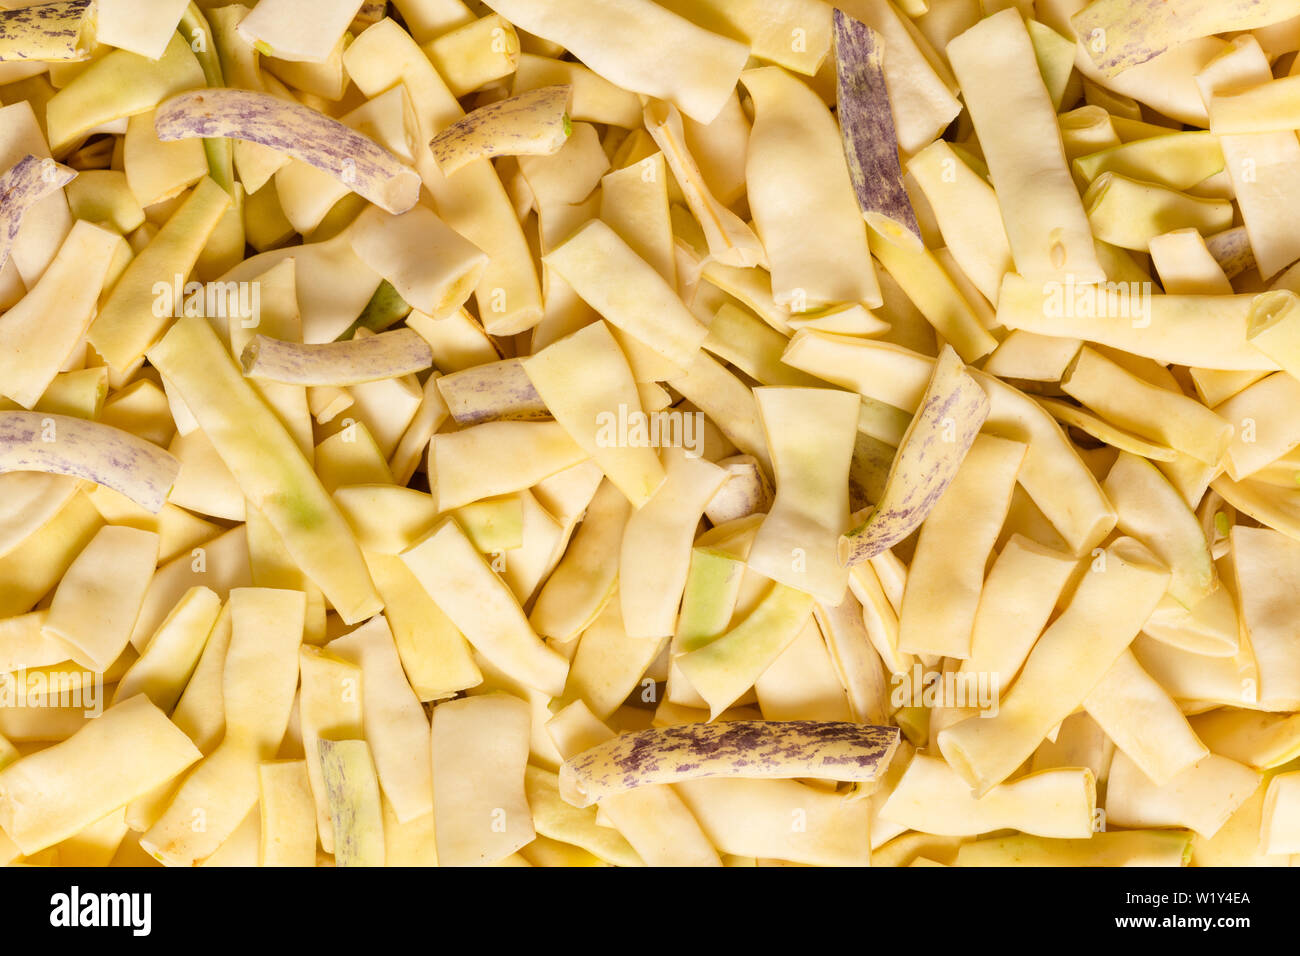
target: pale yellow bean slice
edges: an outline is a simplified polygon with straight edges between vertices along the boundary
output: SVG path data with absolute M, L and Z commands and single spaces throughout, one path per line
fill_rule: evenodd
M 526 702 L 504 694 L 491 694 L 438 704 L 434 711 L 432 723 L 432 758 L 434 770 L 434 814 L 439 864 L 446 866 L 487 865 L 499 862 L 534 839 L 535 832 L 525 790 L 525 767 L 528 762 L 530 715 Z

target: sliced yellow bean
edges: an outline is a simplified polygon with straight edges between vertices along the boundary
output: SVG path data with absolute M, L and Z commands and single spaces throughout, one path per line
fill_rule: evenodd
M 423 540 L 401 556 L 431 597 L 483 656 L 521 683 L 556 696 L 562 693 L 569 661 L 543 644 L 531 627 L 514 597 L 452 519 L 446 519 Z
M 51 98 L 47 111 L 50 144 L 55 153 L 64 154 L 92 130 L 101 124 L 149 110 L 174 93 L 205 87 L 205 78 L 188 39 L 173 31 L 160 58 L 152 59 L 124 50 L 116 50 L 97 60 Z
M 259 766 L 260 847 L 258 866 L 316 866 L 316 820 L 311 791 L 309 787 L 305 761 L 265 762 Z
M 949 763 L 981 796 L 1008 777 L 1032 752 L 1051 730 L 1077 707 L 1133 639 L 1167 587 L 1169 575 L 1145 547 L 1133 540 L 1120 538 L 1103 552 L 1105 570 L 1093 569 L 1082 580 L 1062 615 L 1047 629 L 1034 647 L 1014 688 L 1005 696 L 995 717 L 973 716 L 940 732 L 937 745 Z
M 1286 170 L 1300 160 L 1300 144 L 1292 130 L 1218 136 L 1225 161 L 1225 165 L 1261 276 L 1267 278 L 1289 265 L 1300 255 L 1300 243 L 1292 227 L 1300 204 Z M 1253 36 L 1239 36 L 1218 56 L 1202 67 L 1195 77 L 1202 99 L 1212 105 L 1217 95 L 1244 86 L 1256 86 L 1273 79 L 1268 59 Z
M 1103 149 L 1074 159 L 1073 166 L 1090 183 L 1106 172 L 1113 172 L 1132 179 L 1165 184 L 1175 190 L 1187 190 L 1224 169 L 1224 159 L 1216 135 L 1202 131 L 1188 131 L 1148 137 Z
M 329 802 L 322 770 L 318 741 L 322 739 L 343 740 L 362 736 L 363 721 L 361 666 L 337 658 L 319 648 L 303 646 L 299 653 L 301 684 L 299 695 L 299 719 L 310 789 L 315 801 L 318 830 L 323 848 L 330 853 L 334 849 Z
M 182 282 L 192 269 L 205 243 L 229 205 L 230 196 L 211 179 L 204 178 L 144 250 L 133 259 L 126 272 L 114 287 L 91 327 L 88 338 L 92 346 L 103 356 L 114 373 L 121 376 L 159 339 L 172 316 L 168 310 L 158 315 L 159 279 L 170 288 L 172 281 Z
M 1300 669 L 1291 650 L 1294 640 L 1286 624 L 1285 595 L 1293 592 L 1300 569 L 1300 543 L 1270 528 L 1248 528 L 1235 525 L 1229 536 L 1242 622 L 1259 664 L 1259 701 L 1264 708 L 1290 710 L 1292 701 L 1300 700 Z
M 1206 235 L 1230 228 L 1233 220 L 1233 207 L 1229 200 L 1197 198 L 1157 184 L 1137 181 L 1113 172 L 1105 172 L 1095 179 L 1083 199 L 1093 231 L 1097 238 L 1123 248 L 1145 251 L 1154 237 L 1176 229 L 1195 229 Z
M 149 352 L 150 361 L 176 385 L 250 501 L 265 515 L 284 542 L 286 548 L 347 623 L 360 621 L 376 612 L 381 606 L 350 528 L 293 439 L 248 384 L 204 318 L 187 318 L 179 320 L 163 340 Z M 284 488 L 295 490 L 286 498 Z
M 1146 438 L 1185 453 L 1206 464 L 1216 465 L 1227 450 L 1233 431 L 1232 424 L 1193 400 L 1147 383 L 1090 348 L 1084 347 L 1062 381 L 1062 388 L 1070 395 L 1118 425 Z
M 652 446 L 633 442 L 633 436 L 618 434 L 618 421 L 644 418 L 632 373 L 618 345 L 603 322 L 596 322 L 529 357 L 524 363 L 525 372 L 547 407 L 578 445 L 586 451 L 637 509 L 645 505 L 665 481 L 665 473 Z
M 1300 772 L 1275 775 L 1269 782 L 1264 802 L 1260 832 L 1261 851 L 1270 854 L 1300 853 L 1300 780 Z
M 1013 534 L 995 559 L 981 590 L 972 628 L 970 656 L 961 663 L 958 674 L 978 676 L 987 673 L 1001 695 L 1010 687 L 1048 621 L 1062 592 L 1078 563 L 1073 557 L 1037 543 L 1019 534 Z
M 388 622 L 381 614 L 349 634 L 327 644 L 327 652 L 360 668 L 365 692 L 362 697 L 364 729 L 383 791 L 393 808 L 399 821 L 406 824 L 433 811 L 430 766 L 425 757 L 430 745 L 428 723 L 421 703 L 407 681 Z
M 446 866 L 489 865 L 500 861 L 534 839 L 535 833 L 525 789 L 525 767 L 528 762 L 530 714 L 526 702 L 504 694 L 492 694 L 443 703 L 435 707 L 432 722 L 432 757 L 434 769 L 434 812 L 439 864 Z
M 443 611 L 435 604 L 403 561 L 398 556 L 367 553 L 366 561 L 385 604 L 385 614 L 391 626 L 407 679 L 420 701 L 438 700 L 479 684 L 483 679 L 464 637 Z
M 645 109 L 646 127 L 654 138 L 684 195 L 691 210 L 704 231 L 712 257 L 722 264 L 740 267 L 749 267 L 767 263 L 767 256 L 762 244 L 746 224 L 712 195 L 701 171 L 688 147 L 682 119 L 676 108 L 668 104 L 651 102 Z
M 1018 11 L 1004 10 L 982 20 L 948 44 L 947 52 L 983 148 L 1018 272 L 1035 282 L 1062 282 L 1069 275 L 1082 284 L 1105 280 L 1096 256 L 1091 230 L 1067 166 L 1051 100 L 1038 70 L 1029 34 Z
M 764 719 L 772 721 L 808 720 L 825 722 L 848 721 L 852 716 L 844 685 L 837 672 L 815 616 L 804 627 L 796 638 L 755 682 L 754 690 Z
M 1087 839 L 1092 833 L 1096 803 L 1095 780 L 1087 768 L 1044 770 L 995 787 L 982 797 L 973 797 L 967 784 L 939 757 L 917 754 L 880 810 L 881 818 L 908 825 L 912 829 L 943 835 L 972 836 L 1006 827 L 1042 837 L 1062 839 Z
M 400 215 L 392 215 L 376 207 L 365 210 L 348 230 L 352 249 L 360 259 L 390 282 L 407 303 L 436 319 L 452 314 L 465 302 L 481 279 L 488 264 L 488 257 L 481 249 L 455 231 L 425 207 L 417 205 Z M 430 261 L 437 262 L 437 269 L 430 269 Z
M 1192 855 L 1192 834 L 1184 830 L 1153 830 L 1120 830 L 1095 833 L 1089 839 L 1059 840 L 1023 835 L 989 838 L 964 845 L 957 850 L 955 865 L 968 867 L 1039 866 L 1077 867 L 1082 866 L 1153 866 L 1182 867 Z
M 563 46 L 601 75 L 624 89 L 670 101 L 691 117 L 707 124 L 719 113 L 750 53 L 747 45 L 708 31 L 646 0 L 619 0 L 594 8 L 569 0 L 492 0 L 489 6 L 518 27 Z M 656 37 L 655 51 L 645 42 L 647 37 Z M 663 49 L 673 51 L 667 62 L 660 55 Z
M 170 865 L 197 865 L 213 855 L 238 829 L 257 802 L 259 793 L 258 764 L 274 757 L 287 728 L 298 678 L 298 661 L 305 617 L 305 597 L 301 592 L 250 588 L 235 590 L 231 596 L 232 639 L 226 654 L 222 685 L 227 733 L 219 746 L 188 775 L 163 813 L 141 838 L 141 846 L 156 859 Z
M 1300 370 L 1300 309 L 1296 294 L 1284 289 L 1259 295 L 1253 302 L 1248 315 L 1246 337 L 1253 346 L 1294 377 Z
M 678 368 L 685 369 L 708 334 L 707 330 L 686 308 L 676 293 L 653 268 L 636 254 L 609 226 L 597 220 L 586 224 L 559 246 L 543 257 L 543 261 L 558 272 L 581 297 L 613 325 Z
M 945 140 L 937 140 L 911 158 L 906 167 L 922 189 L 935 215 L 947 249 L 983 295 L 996 306 L 1002 276 L 1015 269 L 996 194 L 987 181 L 962 161 Z
M 1260 775 L 1251 769 L 1219 755 L 1211 754 L 1159 786 L 1152 783 L 1124 752 L 1115 754 L 1108 777 L 1106 807 L 1108 823 L 1131 828 L 1148 827 L 1187 827 L 1203 837 L 1213 837 L 1239 806 L 1254 793 L 1260 782 Z
M 751 133 L 746 170 L 749 198 L 759 234 L 772 267 L 772 283 L 776 302 L 798 312 L 834 303 L 859 303 L 874 309 L 882 300 L 867 245 L 867 228 L 858 210 L 837 127 L 821 99 L 805 84 L 776 66 L 747 71 L 742 78 L 755 104 L 755 123 Z
M 726 479 L 727 473 L 704 459 L 692 456 L 680 448 L 668 448 L 663 451 L 667 477 L 653 497 L 629 518 L 622 537 L 619 562 L 620 574 L 619 598 L 624 622 L 630 636 L 639 638 L 666 637 L 673 633 L 676 614 L 686 581 L 694 532 L 707 504 Z
M 587 459 L 587 453 L 570 438 L 563 426 L 555 422 L 503 422 L 482 423 L 461 431 L 435 435 L 431 443 L 429 457 L 431 480 L 439 511 L 445 512 L 474 501 L 520 491 Z
M 1006 514 L 1017 475 L 1028 448 L 1025 444 L 989 436 L 976 436 L 953 481 L 921 527 L 920 537 L 909 572 L 900 615 L 899 647 L 903 652 L 931 654 L 963 659 L 971 655 L 972 633 L 988 558 Z
M 25 854 L 33 854 L 75 834 L 122 805 L 178 775 L 202 756 L 192 743 L 142 694 L 110 708 L 71 737 L 9 765 L 0 775 L 0 826 Z
M 156 533 L 126 527 L 106 526 L 100 530 L 67 569 L 54 595 L 43 631 L 68 644 L 72 658 L 95 671 L 104 672 L 127 646 L 156 564 L 159 538 Z
M 1273 769 L 1288 763 L 1300 754 L 1300 720 L 1295 715 L 1263 713 L 1233 708 L 1221 708 L 1190 718 L 1190 722 L 1197 735 L 1215 752 L 1261 770 Z
M 1120 749 L 1157 787 L 1166 784 L 1209 754 L 1209 749 L 1203 744 L 1169 695 L 1142 667 L 1130 651 L 1125 651 L 1084 700 L 1084 707 Z
M 864 866 L 871 860 L 868 833 L 869 803 L 846 794 L 827 792 L 794 780 L 703 779 L 682 782 L 676 786 L 685 804 L 697 818 L 711 842 L 723 852 L 741 856 L 759 856 L 806 865 L 841 866 Z M 790 820 L 800 820 L 800 826 L 792 826 Z
M 1208 542 L 1195 516 L 1172 486 L 1153 465 L 1136 456 L 1122 451 L 1107 476 L 1103 489 L 1116 509 L 1118 516 L 1117 528 L 1121 533 L 1133 536 L 1148 546 L 1172 572 L 1169 596 L 1190 609 L 1210 595 L 1218 583 Z
M 190 589 L 172 610 L 146 645 L 144 652 L 119 680 L 114 696 L 114 701 L 143 693 L 167 714 L 173 710 L 199 662 L 205 645 L 220 613 L 222 602 L 214 591 L 200 586 Z
M 566 694 L 583 699 L 597 718 L 606 720 L 639 685 L 642 677 L 667 639 L 660 637 L 629 637 L 623 621 L 619 602 L 611 601 L 583 633 L 572 661 Z
M 813 597 L 805 592 L 778 583 L 772 585 L 767 594 L 748 616 L 712 642 L 677 659 L 677 665 L 690 684 L 709 705 L 712 720 L 738 700 L 781 653 L 795 640 L 812 613 Z
M 566 643 L 590 625 L 613 595 L 623 534 L 630 508 L 627 498 L 610 481 L 604 481 L 598 489 L 565 555 L 543 586 L 529 616 L 530 623 L 538 633 Z

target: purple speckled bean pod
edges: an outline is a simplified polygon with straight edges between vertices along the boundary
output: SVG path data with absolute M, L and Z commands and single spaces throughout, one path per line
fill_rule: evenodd
M 500 420 L 540 420 L 550 417 L 549 411 L 524 370 L 521 360 L 512 358 L 467 369 L 444 376 L 439 380 L 438 387 L 453 419 L 460 425 L 471 425 Z
M 1110 77 L 1156 58 L 1167 50 L 1196 39 L 1230 31 L 1246 31 L 1274 24 L 1295 16 L 1294 4 L 1285 0 L 1164 0 L 1094 0 L 1070 17 L 1070 25 L 1102 76 Z
M 334 119 L 308 107 L 264 93 L 235 89 L 216 88 L 184 92 L 164 102 L 156 112 L 155 129 L 160 141 L 221 137 L 248 140 L 287 154 L 329 174 L 377 206 L 397 215 L 408 210 L 417 202 L 421 183 L 418 174 L 377 143 Z
M 899 728 L 844 722 L 799 721 L 729 721 L 687 724 L 621 735 L 568 759 L 561 768 L 559 778 L 561 795 L 573 806 L 586 807 L 609 796 L 643 786 L 714 777 L 781 779 L 808 777 L 860 782 L 876 780 L 886 769 L 900 740 Z
M 257 335 L 245 346 L 240 358 L 245 375 L 250 378 L 306 386 L 343 386 L 394 378 L 424 370 L 433 365 L 433 354 L 427 342 L 412 330 L 404 328 L 375 335 L 322 344 L 303 344 Z
M 770 510 L 774 496 L 773 486 L 755 457 L 747 455 L 740 455 L 719 461 L 718 465 L 726 469 L 730 476 L 706 507 L 706 514 L 714 525 L 743 518 L 758 513 L 766 513 Z
M 6 264 L 14 241 L 19 231 L 24 216 L 33 205 L 57 189 L 61 188 L 77 176 L 77 172 L 50 159 L 44 159 L 28 154 L 0 177 L 0 269 Z
M 117 428 L 69 416 L 23 411 L 0 411 L 0 472 L 31 471 L 68 475 L 92 481 L 117 491 L 151 512 L 157 514 L 176 480 L 180 465 L 176 458 L 158 446 Z
M 864 215 L 873 226 L 893 224 L 913 239 L 917 249 L 923 245 L 919 227 L 908 195 L 904 187 L 895 126 L 882 67 L 883 43 L 880 36 L 866 25 L 836 9 L 833 21 L 837 76 L 838 114 L 845 154 L 858 203 Z
M 41 3 L 16 9 L 0 11 L 0 61 L 40 60 L 59 61 L 75 61 L 87 59 L 89 49 L 84 30 L 91 7 L 91 0 L 66 0 L 66 2 Z
M 1238 226 L 1209 236 L 1205 239 L 1206 247 L 1223 270 L 1226 277 L 1230 280 L 1257 266 L 1245 226 Z
M 567 141 L 570 126 L 567 117 L 572 88 L 566 84 L 545 87 L 475 109 L 460 120 L 435 135 L 429 143 L 440 169 L 448 175 L 475 159 L 512 155 L 548 155 L 556 153 Z
M 22 226 L 22 217 L 27 215 L 27 210 L 57 189 L 61 189 L 77 177 L 77 170 L 61 165 L 50 159 L 40 159 L 29 153 L 0 178 L 0 270 L 9 260 L 9 251 Z
M 941 354 L 920 405 L 904 436 L 891 467 L 881 499 L 865 523 L 840 538 L 840 559 L 843 564 L 854 566 L 885 550 L 907 537 L 923 522 L 946 491 L 991 409 L 990 399 L 980 384 L 966 373 L 964 364 L 949 346 Z

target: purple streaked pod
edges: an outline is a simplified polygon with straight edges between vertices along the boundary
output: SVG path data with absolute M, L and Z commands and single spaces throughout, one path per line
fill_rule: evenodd
M 397 215 L 411 208 L 419 198 L 420 176 L 389 151 L 362 134 L 313 109 L 264 93 L 244 90 L 215 88 L 184 92 L 164 102 L 156 112 L 155 129 L 160 141 L 222 137 L 251 141 L 287 154 L 331 175 L 370 202 Z
M 31 471 L 69 475 L 95 482 L 117 491 L 151 512 L 156 513 L 162 508 L 179 472 L 179 461 L 164 449 L 120 429 L 70 416 L 26 411 L 0 411 L 0 472 Z
M 620 735 L 570 758 L 560 767 L 559 784 L 562 797 L 573 806 L 586 807 L 614 794 L 645 786 L 716 777 L 783 779 L 807 777 L 860 782 L 876 780 L 887 767 L 900 741 L 899 728 L 833 721 L 724 721 L 678 725 Z
M 248 378 L 308 386 L 343 386 L 394 378 L 425 370 L 433 365 L 432 351 L 426 341 L 410 329 L 403 328 L 384 333 L 323 344 L 303 344 L 257 335 L 246 345 L 240 357 L 242 368 Z

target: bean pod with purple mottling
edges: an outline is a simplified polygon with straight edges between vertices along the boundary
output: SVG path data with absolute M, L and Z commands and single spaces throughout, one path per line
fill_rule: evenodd
M 11 248 L 28 210 L 47 195 L 64 186 L 77 176 L 77 172 L 50 159 L 44 159 L 28 154 L 0 177 L 0 269 L 7 263 Z
M 411 329 L 402 328 L 380 334 L 321 344 L 301 344 L 256 334 L 239 356 L 242 367 L 247 378 L 308 386 L 344 386 L 395 378 L 425 370 L 433 366 L 433 354 L 427 342 Z
M 95 482 L 117 491 L 151 512 L 156 514 L 165 502 L 179 471 L 179 461 L 162 448 L 117 428 L 65 415 L 23 411 L 0 411 L 0 474 L 13 471 L 34 471 L 75 476 Z
M 463 118 L 435 135 L 430 142 L 434 157 L 444 174 L 449 175 L 474 160 L 514 155 L 552 155 L 563 147 L 571 132 L 568 112 L 573 87 L 566 85 L 545 87 L 475 109 Z
M 525 371 L 520 358 L 511 358 L 454 372 L 441 378 L 437 386 L 452 417 L 459 425 L 472 425 L 501 420 L 544 420 L 550 417 L 550 412 Z
M 197 137 L 206 138 L 222 137 L 252 141 L 291 156 L 331 175 L 369 201 L 391 213 L 401 214 L 417 203 L 421 182 L 418 174 L 377 143 L 340 122 L 306 106 L 263 93 L 244 90 L 215 88 L 184 92 L 162 103 L 154 117 L 157 136 L 164 142 Z
M 966 373 L 964 364 L 951 347 L 946 345 L 938 360 L 922 401 L 904 436 L 889 472 L 883 494 L 866 522 L 840 538 L 839 555 L 841 563 L 854 566 L 902 541 L 922 523 L 949 486 L 990 411 L 991 401 L 981 385 Z
M 1278 23 L 1300 15 L 1300 4 L 1293 0 L 1181 0 L 1177 4 L 1166 0 L 1093 0 L 1070 17 L 1070 24 L 1098 70 L 1108 78 L 1153 59 L 1168 50 L 1195 39 L 1232 31 L 1246 31 Z
M 883 70 L 884 47 L 881 36 L 861 22 L 835 9 L 833 21 L 837 79 L 837 111 L 846 159 L 860 209 L 869 224 L 888 239 L 908 245 L 919 251 L 923 246 L 919 225 L 904 185 L 895 126 Z
M 621 735 L 568 759 L 560 768 L 559 783 L 562 797 L 573 806 L 584 807 L 637 787 L 713 777 L 780 779 L 809 777 L 858 782 L 874 781 L 885 771 L 900 741 L 899 728 L 831 721 L 730 721 L 679 725 Z
M 86 28 L 93 23 L 92 0 L 63 0 L 63 2 L 43 3 L 0 11 L 0 62 L 30 60 L 57 61 L 80 61 L 88 58 L 94 35 Z

